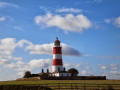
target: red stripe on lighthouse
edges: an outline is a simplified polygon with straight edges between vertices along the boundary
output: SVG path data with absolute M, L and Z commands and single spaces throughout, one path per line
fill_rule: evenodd
M 62 59 L 53 59 L 53 65 L 64 65 L 62 63 Z
M 61 49 L 61 47 L 53 47 L 53 54 L 62 54 Z

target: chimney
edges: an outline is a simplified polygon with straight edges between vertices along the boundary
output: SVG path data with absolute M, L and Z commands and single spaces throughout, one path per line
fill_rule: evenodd
M 64 68 L 64 73 L 65 71 L 65 66 Z
M 49 69 L 47 69 L 47 73 L 49 73 Z
M 60 72 L 60 67 L 58 67 L 58 72 Z
M 44 69 L 42 67 L 42 73 L 44 73 Z

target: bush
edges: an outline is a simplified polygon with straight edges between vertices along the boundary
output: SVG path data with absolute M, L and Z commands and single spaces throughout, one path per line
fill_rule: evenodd
M 71 73 L 71 76 L 77 76 L 77 74 L 79 74 L 78 70 L 74 68 L 72 68 L 68 70 L 68 73 Z
M 30 71 L 26 71 L 24 77 L 24 78 L 28 78 L 31 77 L 31 72 Z

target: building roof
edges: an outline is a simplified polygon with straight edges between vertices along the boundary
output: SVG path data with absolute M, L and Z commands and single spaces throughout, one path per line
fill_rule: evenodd
M 66 71 L 56 71 L 58 72 L 53 72 L 56 73 L 69 73 Z
M 55 42 L 60 42 L 58 39 L 58 38 L 57 36 Z

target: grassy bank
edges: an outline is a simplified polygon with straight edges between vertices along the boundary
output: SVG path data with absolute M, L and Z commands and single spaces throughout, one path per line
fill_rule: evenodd
M 1 81 L 0 84 L 0 90 L 59 90 L 57 89 L 62 90 L 71 90 L 73 89 L 82 90 L 86 89 L 84 90 L 120 90 L 120 80 L 42 80 L 38 81 Z
M 19 84 L 40 84 L 53 83 L 81 83 L 88 84 L 86 83 L 91 84 L 120 84 L 120 80 L 42 80 L 38 81 L 2 81 L 1 80 L 0 85 L 7 85 L 11 84 L 13 85 L 16 84 L 14 85 Z

